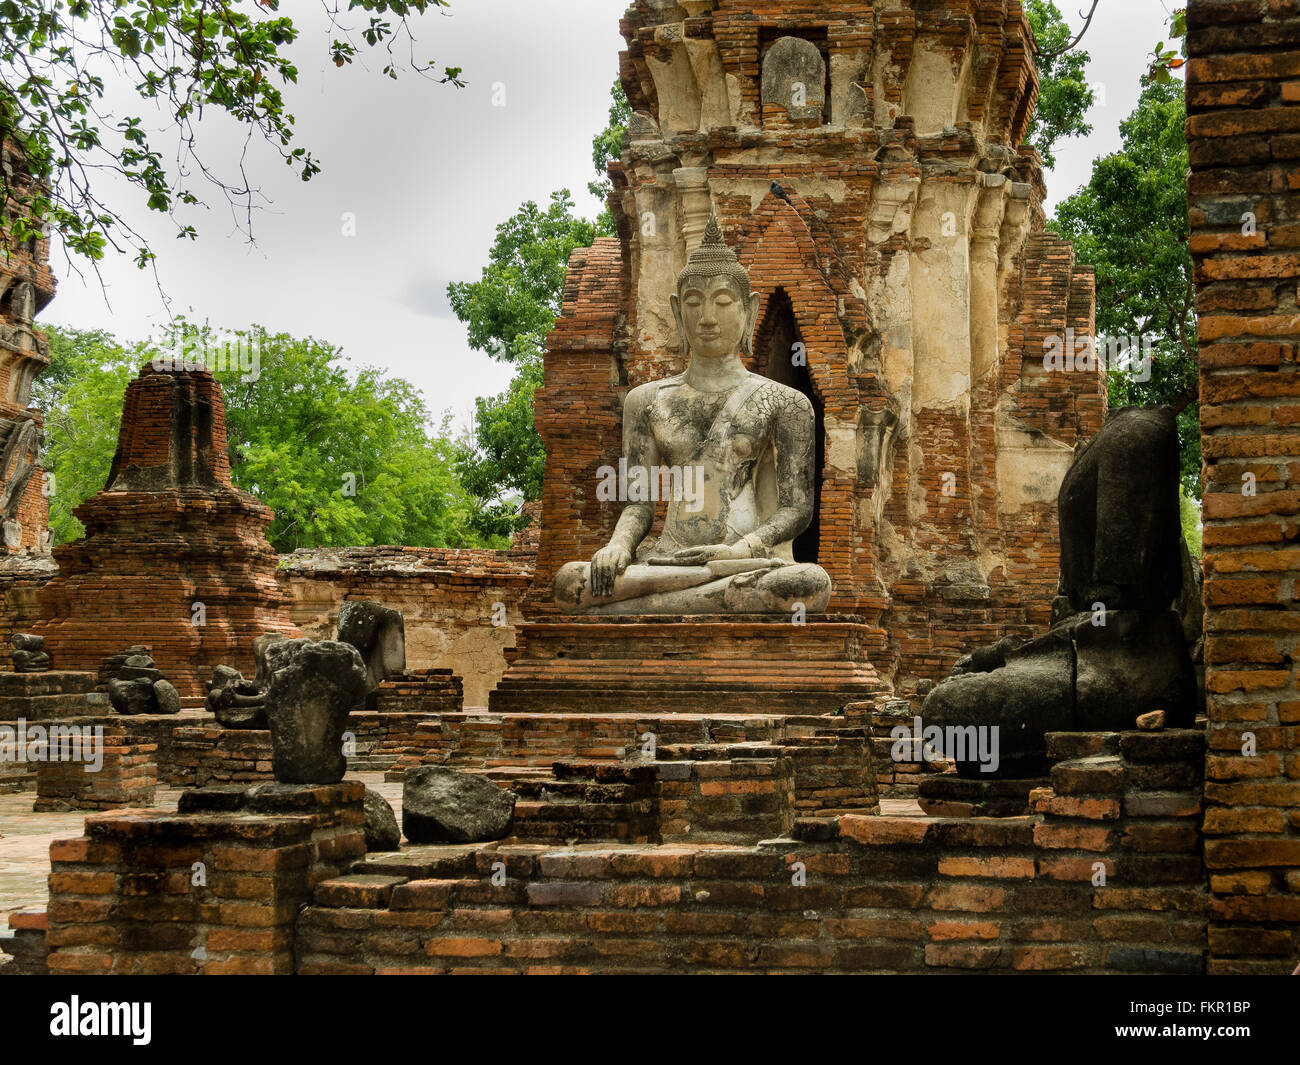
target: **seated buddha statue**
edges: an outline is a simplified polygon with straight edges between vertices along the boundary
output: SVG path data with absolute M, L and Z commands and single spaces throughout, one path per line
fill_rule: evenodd
M 747 370 L 741 356 L 750 354 L 761 296 L 751 291 L 749 274 L 723 239 L 716 217 L 710 219 L 701 245 L 689 257 L 670 302 L 688 359 L 684 373 L 637 386 L 627 394 L 623 414 L 623 461 L 619 468 L 641 474 L 643 484 L 669 469 L 683 474 L 670 500 L 660 537 L 650 540 L 658 493 L 629 493 L 609 543 L 588 562 L 569 562 L 558 571 L 553 586 L 555 602 L 578 612 L 601 614 L 741 614 L 823 612 L 832 590 L 828 574 L 818 565 L 794 562 L 792 542 L 812 521 L 815 487 L 815 418 L 810 401 L 799 391 Z

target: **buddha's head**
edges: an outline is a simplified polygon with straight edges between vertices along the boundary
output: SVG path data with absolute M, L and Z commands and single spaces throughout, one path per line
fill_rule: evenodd
M 749 275 L 734 253 L 725 243 L 716 217 L 711 215 L 701 244 L 690 256 L 677 281 L 677 292 L 670 301 L 684 347 L 688 354 L 711 359 L 723 358 L 741 352 L 747 355 L 752 352 L 752 341 L 761 296 L 751 292 Z

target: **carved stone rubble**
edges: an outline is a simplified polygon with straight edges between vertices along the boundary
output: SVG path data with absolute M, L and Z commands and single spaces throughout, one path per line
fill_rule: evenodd
M 366 707 L 374 710 L 380 683 L 388 678 L 403 671 L 406 666 L 404 622 L 401 612 L 371 600 L 353 601 L 343 602 L 339 615 L 337 640 L 357 648 L 366 666 L 367 674 Z
M 272 762 L 276 781 L 289 784 L 334 784 L 342 780 L 348 767 L 342 744 L 349 712 L 363 700 L 366 689 L 366 671 L 358 651 L 348 643 L 287 638 L 267 645 L 263 659 L 269 680 L 266 692 L 266 714 L 272 740 Z

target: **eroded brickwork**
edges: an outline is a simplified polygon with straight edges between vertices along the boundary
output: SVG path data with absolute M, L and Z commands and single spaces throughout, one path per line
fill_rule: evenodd
M 49 242 L 47 235 L 21 240 L 8 229 L 0 231 L 0 556 L 6 553 L 47 554 L 48 499 L 40 455 L 44 424 L 41 413 L 28 407 L 32 382 L 49 362 L 49 344 L 45 334 L 35 328 L 33 318 L 54 298 L 55 280 L 48 264 Z M 15 142 L 6 139 L 0 146 L 0 161 L 9 195 L 7 210 L 26 214 L 19 201 L 34 192 L 34 185 Z
M 718 2 L 685 5 L 635 3 L 623 21 L 622 81 L 635 111 L 622 159 L 610 167 L 619 235 L 573 254 L 562 314 L 549 341 L 535 418 L 548 450 L 541 543 L 529 612 L 547 613 L 550 582 L 561 563 L 590 557 L 608 538 L 619 508 L 596 500 L 597 469 L 619 459 L 621 400 L 631 386 L 681 370 L 684 363 L 668 301 L 677 274 L 715 211 L 762 299 L 752 369 L 806 391 L 822 425 L 816 533 L 795 552 L 825 567 L 835 584 L 830 610 L 861 615 L 883 645 L 871 660 L 904 691 L 942 674 L 969 645 L 1044 624 L 1056 582 L 1055 495 L 1075 444 L 1100 429 L 1105 413 L 1104 379 L 1096 369 L 1049 373 L 1043 366 L 1044 339 L 1093 330 L 1092 274 L 1076 265 L 1070 245 L 1042 231 L 1044 194 L 1039 156 L 1021 145 L 1037 92 L 1029 28 L 1019 2 L 880 5 Z M 782 76 L 776 44 L 780 40 L 826 74 L 802 109 L 764 95 L 763 85 Z
M 293 634 L 287 595 L 276 579 L 277 556 L 264 537 L 273 512 L 230 482 L 224 405 L 219 386 L 208 370 L 161 370 L 147 364 L 127 388 L 117 450 L 106 488 L 74 510 L 86 529 L 84 538 L 55 549 L 59 573 L 38 592 L 42 618 L 32 629 L 44 636 L 53 661 L 62 669 L 98 669 L 103 660 L 136 643 L 148 643 L 156 664 L 184 697 L 200 698 L 215 666 L 226 664 L 253 675 L 252 639 L 266 632 Z
M 1210 735 L 1204 831 L 1209 875 L 1211 972 L 1291 972 L 1300 956 L 1300 693 L 1296 673 L 1300 513 L 1300 308 L 1296 302 L 1300 267 L 1300 5 L 1293 0 L 1201 0 L 1188 6 L 1187 127 L 1191 168 L 1189 180 L 1190 244 L 1196 266 L 1204 485 L 1205 647 Z
M 186 792 L 180 813 L 129 812 L 88 816 L 84 837 L 52 843 L 48 918 L 48 966 L 51 973 L 184 974 L 284 974 L 294 972 L 294 920 L 314 889 L 364 854 L 363 784 L 348 782 L 327 786 L 271 785 L 251 795 Z
M 505 652 L 515 644 L 515 628 L 522 619 L 519 604 L 532 579 L 535 547 L 524 538 L 510 551 L 388 547 L 300 550 L 288 556 L 284 578 L 291 601 L 291 618 L 301 632 L 314 638 L 335 638 L 339 609 L 345 600 L 376 600 L 403 613 L 407 664 L 413 669 L 449 669 L 461 680 L 466 706 L 483 707 L 506 668 Z
M 82 809 L 103 810 L 153 806 L 157 777 L 156 745 L 132 742 L 124 727 L 110 725 L 102 730 L 101 762 L 93 771 L 87 772 L 87 762 L 82 760 L 48 760 L 37 764 L 35 812 Z M 58 739 L 53 738 L 46 744 L 49 749 L 58 748 Z
M 1201 973 L 1205 966 L 1205 901 L 1198 830 L 1205 736 L 1189 732 L 1066 735 L 1054 748 L 1061 757 L 1030 816 L 994 819 L 846 815 L 797 821 L 792 837 L 754 846 L 576 847 L 550 851 L 509 844 L 410 848 L 399 855 L 373 856 L 344 877 L 321 884 L 297 925 L 300 973 L 457 972 L 808 972 Z

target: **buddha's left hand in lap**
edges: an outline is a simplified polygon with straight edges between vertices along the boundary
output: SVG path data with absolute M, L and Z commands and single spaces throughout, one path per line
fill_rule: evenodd
M 692 566 L 704 565 L 713 561 L 733 559 L 746 559 L 752 557 L 748 545 L 742 541 L 734 545 L 718 544 L 689 547 L 678 550 L 666 562 L 673 565 Z

